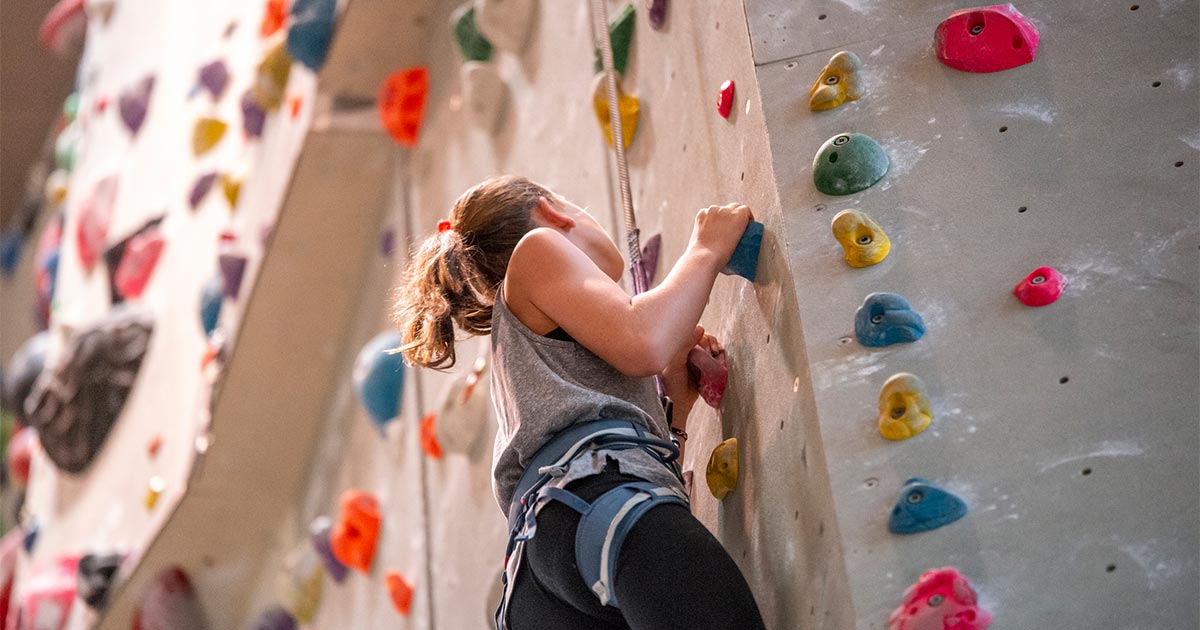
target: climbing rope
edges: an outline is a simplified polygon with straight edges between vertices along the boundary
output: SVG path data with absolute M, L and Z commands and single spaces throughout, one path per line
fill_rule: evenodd
M 626 238 L 630 261 L 630 271 L 634 296 L 644 292 L 649 288 L 641 256 L 640 239 L 632 199 L 627 163 L 622 122 L 619 109 L 617 75 L 614 65 L 611 40 L 608 24 L 606 0 L 591 0 L 593 16 L 593 36 L 598 41 L 605 80 L 612 139 L 616 155 L 618 180 L 626 230 Z M 655 378 L 658 397 L 667 405 L 664 378 L 660 373 Z

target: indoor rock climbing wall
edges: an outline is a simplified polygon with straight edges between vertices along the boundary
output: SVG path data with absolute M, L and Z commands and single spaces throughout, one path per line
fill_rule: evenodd
M 290 554 L 308 544 L 308 523 L 321 514 L 337 519 L 339 495 L 349 487 L 369 491 L 379 498 L 382 526 L 373 563 L 366 574 L 353 569 L 342 584 L 326 579 L 314 627 L 486 628 L 491 615 L 503 550 L 503 521 L 490 488 L 490 449 L 495 424 L 489 402 L 477 428 L 484 434 L 473 451 L 446 449 L 438 460 L 421 448 L 421 419 L 441 409 L 453 381 L 464 376 L 486 345 L 486 339 L 459 344 L 460 363 L 449 376 L 427 370 L 408 370 L 401 415 L 380 431 L 359 404 L 350 377 L 358 349 L 388 325 L 389 291 L 399 280 L 409 242 L 429 236 L 463 190 L 492 173 L 513 172 L 533 177 L 589 209 L 616 235 L 622 233 L 612 160 L 592 110 L 593 56 L 588 2 L 536 2 L 526 45 L 519 50 L 496 46 L 488 65 L 504 83 L 495 128 L 474 122 L 460 75 L 463 60 L 450 35 L 451 3 L 394 16 L 367 2 L 349 4 L 346 22 L 369 15 L 394 24 L 420 21 L 430 88 L 419 143 L 412 152 L 398 147 L 393 213 L 380 238 L 394 233 L 395 253 L 384 254 L 362 280 L 365 292 L 359 319 L 338 359 L 344 378 L 337 382 L 303 495 L 281 523 L 273 560 L 264 564 L 250 613 L 266 610 L 279 601 L 276 576 Z M 844 627 L 852 623 L 816 423 L 794 295 L 782 235 L 786 218 L 779 209 L 744 14 L 737 3 L 671 3 L 663 30 L 651 29 L 643 3 L 637 2 L 632 51 L 621 89 L 640 99 L 641 112 L 629 155 L 634 199 L 643 238 L 662 233 L 660 280 L 688 242 L 696 210 L 708 204 L 744 200 L 767 226 L 757 283 L 721 276 L 702 323 L 727 343 L 730 365 L 729 387 L 720 413 L 699 405 L 692 415 L 685 468 L 695 472 L 693 508 L 726 545 L 747 574 L 772 628 Z M 712 448 L 729 436 L 740 439 L 742 466 L 738 489 L 721 503 L 705 486 L 704 470 Z M 409 614 L 398 614 L 384 585 L 387 574 L 398 572 L 414 589 Z M 730 118 L 720 117 L 716 105 L 719 86 L 731 78 L 737 84 Z M 608 4 L 613 19 L 625 3 Z
M 1016 3 L 1041 33 L 1034 62 L 990 75 L 961 72 L 940 63 L 933 47 L 936 25 L 967 2 L 917 2 L 745 0 L 783 212 L 790 258 L 857 626 L 884 629 L 903 592 L 925 570 L 954 565 L 970 580 L 997 628 L 1196 628 L 1197 556 L 1197 267 L 1200 148 L 1196 1 Z M 892 164 L 883 180 L 861 193 L 836 197 L 815 190 L 813 158 L 826 140 L 851 131 L 878 139 Z M 887 520 L 906 478 L 925 478 L 966 501 L 967 516 L 936 531 L 904 536 L 888 533 Z M 876 428 L 880 387 L 899 371 L 916 374 L 926 385 L 934 416 L 927 430 L 903 442 L 884 440 Z M 855 311 L 872 292 L 900 293 L 925 322 L 923 339 L 884 348 L 864 347 L 855 338 Z M 830 229 L 831 218 L 844 208 L 866 212 L 891 239 L 891 254 L 875 266 L 851 268 Z M 835 52 L 848 49 L 861 59 L 864 96 L 830 111 L 808 111 L 808 89 Z M 1037 309 L 1018 302 L 1013 287 L 1043 264 L 1063 274 L 1067 286 L 1057 302 Z

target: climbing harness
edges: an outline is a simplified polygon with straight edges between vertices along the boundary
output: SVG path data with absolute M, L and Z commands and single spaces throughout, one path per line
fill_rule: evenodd
M 508 514 L 508 541 L 502 584 L 502 598 L 496 613 L 496 630 L 507 630 L 508 606 L 523 556 L 525 543 L 536 535 L 538 512 L 551 501 L 557 501 L 580 513 L 581 517 L 576 533 L 575 550 L 576 561 L 582 579 L 603 605 L 619 608 L 614 589 L 614 571 L 624 539 L 640 518 L 656 505 L 673 504 L 689 507 L 688 498 L 676 489 L 646 481 L 626 483 L 608 491 L 590 503 L 554 483 L 565 474 L 574 460 L 599 449 L 612 450 L 641 449 L 668 467 L 676 477 L 681 477 L 675 462 L 679 454 L 677 444 L 651 436 L 643 425 L 627 420 L 601 419 L 571 426 L 558 434 L 534 455 L 515 488 Z

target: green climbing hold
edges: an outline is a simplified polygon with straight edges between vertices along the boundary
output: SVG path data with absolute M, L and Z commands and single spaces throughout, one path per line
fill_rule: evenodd
M 635 11 L 632 4 L 627 4 L 617 17 L 610 23 L 609 30 L 613 59 L 613 67 L 622 77 L 625 73 L 629 57 L 629 53 L 633 38 L 635 19 Z M 597 48 L 595 52 L 594 72 L 601 72 L 603 68 L 601 53 Z
M 890 164 L 888 157 L 879 143 L 869 136 L 857 133 L 842 133 L 831 138 L 822 145 L 813 161 L 813 177 L 815 186 L 820 192 L 830 195 L 848 195 L 867 189 L 881 179 L 888 171 Z
M 473 3 L 467 3 L 455 11 L 451 17 L 454 35 L 460 51 L 465 61 L 479 61 L 484 62 L 489 61 L 493 53 L 493 46 L 478 30 L 475 19 L 475 11 Z

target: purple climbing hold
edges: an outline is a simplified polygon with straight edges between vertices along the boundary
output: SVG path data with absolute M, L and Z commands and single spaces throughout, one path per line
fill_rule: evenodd
M 310 537 L 315 550 L 324 565 L 327 574 L 336 582 L 340 584 L 344 581 L 348 573 L 348 568 L 334 555 L 331 544 L 331 533 L 333 524 L 330 518 L 325 516 L 320 516 L 313 520 L 310 526 Z
M 647 0 L 649 21 L 653 30 L 661 30 L 665 24 L 668 5 L 668 0 Z
M 220 238 L 218 262 L 223 281 L 224 296 L 230 299 L 236 299 L 239 293 L 247 262 L 246 256 L 242 254 L 236 244 L 236 235 L 228 231 L 220 233 Z
M 132 134 L 136 135 L 143 124 L 148 110 L 148 106 L 155 82 L 154 76 L 150 75 L 122 91 L 118 100 L 118 105 L 121 118 Z
M 201 175 L 195 182 L 189 194 L 189 205 L 191 209 L 195 210 L 207 195 L 211 189 L 217 177 L 217 172 L 211 172 Z
M 382 254 L 386 257 L 390 257 L 394 254 L 395 248 L 395 234 L 394 230 L 388 229 L 382 234 L 381 241 L 381 248 Z
M 256 630 L 297 630 L 298 626 L 296 619 L 288 612 L 281 607 L 275 606 L 260 613 L 253 627 Z
M 225 64 L 222 60 L 218 59 L 211 62 L 199 68 L 197 81 L 200 86 L 211 94 L 214 99 L 220 99 L 224 91 L 228 84 L 229 77 L 229 73 Z
M 247 90 L 244 94 L 241 100 L 241 106 L 243 117 L 243 125 L 245 133 L 249 136 L 257 138 L 261 136 L 265 125 L 266 113 L 255 101 L 251 90 Z
M 652 285 L 657 274 L 659 255 L 661 247 L 661 234 L 655 234 L 649 238 L 642 244 L 641 251 L 641 268 L 645 282 L 645 286 L 648 290 Z

